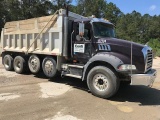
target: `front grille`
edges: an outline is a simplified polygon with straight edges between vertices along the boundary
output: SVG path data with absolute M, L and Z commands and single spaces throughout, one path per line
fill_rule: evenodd
M 153 55 L 152 50 L 147 50 L 147 54 L 146 63 L 146 71 L 150 70 L 152 67 L 153 59 Z

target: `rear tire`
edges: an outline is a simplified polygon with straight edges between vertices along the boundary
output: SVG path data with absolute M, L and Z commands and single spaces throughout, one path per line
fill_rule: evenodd
M 26 68 L 25 64 L 25 59 L 23 57 L 19 56 L 18 56 L 16 57 L 15 57 L 13 65 L 14 67 L 15 72 L 21 74 L 25 71 L 25 66 Z M 27 70 L 28 69 L 26 69 L 26 70 Z
M 8 71 L 9 71 L 13 70 L 13 57 L 9 55 L 5 55 L 3 59 L 4 68 Z
M 89 88 L 93 95 L 103 98 L 109 98 L 113 96 L 118 90 L 119 86 L 119 82 L 120 83 L 116 76 L 116 74 L 110 69 L 106 67 L 101 66 L 97 66 L 93 68 L 92 68 L 89 73 L 87 77 L 87 84 Z
M 44 73 L 47 77 L 52 78 L 56 76 L 57 72 L 56 65 L 57 65 L 55 60 L 51 57 L 48 57 L 44 58 L 44 59 L 42 63 L 42 68 Z
M 38 73 L 40 70 L 40 65 L 41 67 L 40 62 L 40 60 L 38 56 L 36 55 L 31 55 L 28 61 L 28 65 L 31 72 L 34 74 Z

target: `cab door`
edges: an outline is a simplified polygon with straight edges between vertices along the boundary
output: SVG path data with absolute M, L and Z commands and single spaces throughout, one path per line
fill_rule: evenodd
M 91 25 L 88 21 L 88 23 L 82 23 L 84 24 L 84 28 L 80 25 L 82 24 L 76 23 L 74 23 L 74 30 L 73 45 L 72 43 L 73 49 L 73 58 L 78 61 L 81 62 L 85 63 L 90 59 L 92 52 L 92 45 L 91 41 L 92 37 Z M 85 30 L 82 30 L 83 29 Z

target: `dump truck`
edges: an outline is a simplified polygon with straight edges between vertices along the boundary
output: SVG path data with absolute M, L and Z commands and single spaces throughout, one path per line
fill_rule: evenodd
M 18 21 L 6 22 L 2 30 L 1 34 L 2 62 L 6 70 L 9 71 L 13 70 L 17 73 L 21 74 L 28 70 L 34 74 L 38 74 L 42 70 L 45 76 L 49 78 L 53 78 L 60 73 L 62 77 L 68 76 L 71 77 L 81 79 L 82 81 L 86 81 L 89 89 L 93 95 L 103 98 L 109 98 L 116 94 L 120 85 L 120 81 L 124 81 L 129 84 L 134 85 L 140 85 L 151 86 L 156 78 L 156 70 L 152 69 L 153 57 L 152 50 L 149 46 L 140 44 L 125 40 L 119 39 L 115 37 L 115 26 L 110 22 L 102 18 L 89 17 L 85 17 L 81 15 L 71 12 L 65 9 L 61 9 L 56 11 L 53 15 Z

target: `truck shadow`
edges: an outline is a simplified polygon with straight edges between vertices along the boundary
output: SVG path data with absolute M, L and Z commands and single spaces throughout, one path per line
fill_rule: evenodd
M 126 102 L 126 101 L 130 102 L 134 102 L 139 103 L 140 106 L 155 105 L 160 105 L 160 90 L 159 90 L 155 88 L 151 88 L 143 86 L 129 86 L 131 85 L 125 86 L 121 85 L 117 93 L 114 97 L 113 97 L 108 100 L 119 102 Z M 86 82 L 82 82 L 80 79 L 72 78 L 68 77 L 62 78 L 59 76 L 53 79 L 49 79 L 50 82 L 59 83 L 69 85 L 73 87 L 74 88 L 78 89 L 83 90 L 90 93 L 89 88 L 88 90 L 87 84 Z M 35 76 L 37 77 L 41 77 L 42 79 L 43 74 L 40 74 L 40 76 Z M 45 77 L 44 78 L 45 80 Z
M 127 102 L 125 101 L 131 102 L 135 102 L 139 103 L 140 106 L 155 105 L 160 105 L 160 90 L 159 90 L 155 88 L 151 88 L 144 86 L 131 86 L 127 85 L 129 86 L 121 86 L 119 90 L 115 96 L 110 99 L 110 100 L 120 102 Z

